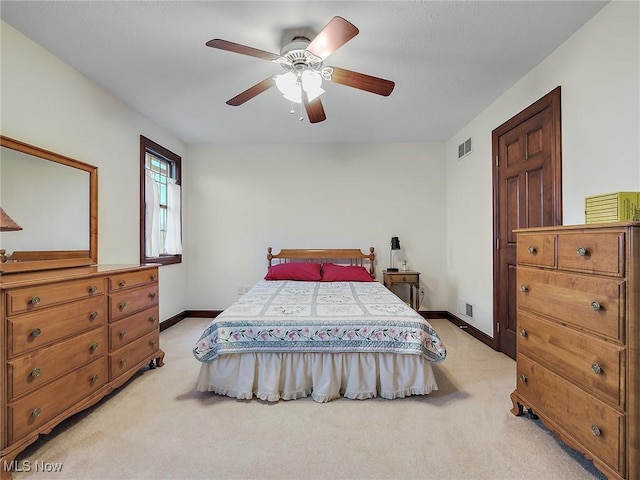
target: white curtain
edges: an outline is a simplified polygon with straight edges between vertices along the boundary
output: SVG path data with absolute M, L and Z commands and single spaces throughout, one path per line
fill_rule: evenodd
M 145 248 L 146 257 L 160 257 L 160 232 L 159 215 L 160 211 L 159 200 L 159 189 L 152 172 L 145 169 L 145 217 L 146 221 L 145 228 L 145 237 L 146 241 Z
M 174 255 L 182 253 L 181 230 L 181 186 L 177 185 L 175 179 L 169 178 L 167 186 L 167 233 L 165 243 L 165 249 L 167 254 Z

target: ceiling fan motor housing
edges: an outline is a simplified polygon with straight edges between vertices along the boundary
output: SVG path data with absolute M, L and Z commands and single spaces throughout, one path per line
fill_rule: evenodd
M 296 73 L 301 73 L 306 69 L 320 70 L 323 62 L 321 58 L 315 55 L 306 49 L 310 43 L 309 39 L 305 37 L 295 37 L 293 41 L 282 47 L 280 54 L 283 59 L 281 62 L 282 66 L 287 70 Z

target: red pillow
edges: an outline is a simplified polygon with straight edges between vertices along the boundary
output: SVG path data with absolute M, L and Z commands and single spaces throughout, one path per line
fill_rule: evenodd
M 267 275 L 265 276 L 265 280 L 288 280 L 311 281 L 321 281 L 321 265 L 318 263 L 309 263 L 299 262 L 297 263 L 284 263 L 273 265 L 269 268 Z
M 343 266 L 330 263 L 322 264 L 322 281 L 327 282 L 335 281 L 354 282 L 370 282 L 374 281 L 367 269 L 361 266 Z

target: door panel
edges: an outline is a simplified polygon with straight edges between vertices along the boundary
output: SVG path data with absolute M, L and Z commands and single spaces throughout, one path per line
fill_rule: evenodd
M 560 116 L 560 86 L 491 132 L 492 134 L 494 163 L 493 167 L 494 255 L 494 347 L 513 358 L 516 354 L 516 237 L 514 229 L 561 224 L 561 139 Z
M 544 193 L 544 172 L 542 169 L 538 169 L 527 172 L 526 176 L 527 188 L 526 186 L 527 200 L 526 204 L 527 212 L 526 226 L 530 227 L 543 226 L 544 224 L 547 213 L 544 208 L 545 204 Z

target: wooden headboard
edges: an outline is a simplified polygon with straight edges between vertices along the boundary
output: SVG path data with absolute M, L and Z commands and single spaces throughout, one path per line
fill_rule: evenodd
M 273 260 L 277 260 L 277 263 L 305 262 L 322 263 L 332 263 L 356 266 L 362 266 L 367 268 L 372 278 L 375 278 L 375 271 L 374 262 L 375 258 L 374 247 L 370 247 L 368 254 L 364 253 L 359 249 L 283 249 L 277 254 L 272 254 L 272 247 L 268 247 L 268 255 L 267 253 L 268 267 L 272 266 Z

